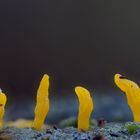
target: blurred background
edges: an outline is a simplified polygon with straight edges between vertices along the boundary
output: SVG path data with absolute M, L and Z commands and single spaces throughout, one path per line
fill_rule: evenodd
M 55 0 L 30 1 L 8 0 L 1 0 L 0 4 L 0 85 L 1 89 L 8 95 L 7 114 L 7 118 L 14 119 L 21 117 L 28 118 L 33 118 L 33 111 L 36 95 L 36 93 L 40 80 L 45 72 L 50 75 L 50 89 L 51 107 L 47 121 L 50 123 L 54 123 L 64 118 L 77 115 L 78 101 L 73 88 L 78 85 L 84 86 L 93 93 L 95 104 L 95 110 L 93 114 L 94 118 L 104 117 L 110 121 L 121 120 L 125 121 L 133 119 L 131 113 L 127 105 L 125 96 L 115 85 L 113 81 L 113 77 L 115 73 L 120 73 L 139 83 L 140 79 L 140 54 L 140 15 L 139 17 L 140 10 L 139 6 L 140 2 L 136 1 L 131 2 L 127 1 L 111 1 L 96 0 L 92 1 L 78 0 L 65 0 L 61 1 Z

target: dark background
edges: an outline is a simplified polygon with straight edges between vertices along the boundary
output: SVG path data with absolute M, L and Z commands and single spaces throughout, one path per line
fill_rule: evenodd
M 72 94 L 74 91 L 74 86 L 78 85 L 82 85 L 88 88 L 98 90 L 111 89 L 119 91 L 114 85 L 113 78 L 115 73 L 120 73 L 125 75 L 139 84 L 140 74 L 140 7 L 140 1 L 115 1 L 93 0 L 89 1 L 83 0 L 66 0 L 62 1 L 56 0 L 57 1 L 49 0 L 34 1 L 6 0 L 1 0 L 0 3 L 0 87 L 14 100 L 17 96 L 18 98 L 27 97 L 34 97 L 40 80 L 44 73 L 48 73 L 50 76 L 51 86 L 50 90 L 53 94 L 57 94 L 58 91 L 67 91 Z

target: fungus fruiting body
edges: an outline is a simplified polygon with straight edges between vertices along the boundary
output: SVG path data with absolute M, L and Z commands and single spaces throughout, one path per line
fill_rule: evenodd
M 40 83 L 39 90 L 38 88 L 37 95 L 37 101 L 35 109 L 35 116 L 33 126 L 36 129 L 41 129 L 43 125 L 49 109 L 49 100 L 48 96 L 49 82 L 49 76 L 46 74 L 45 74 L 42 79 Z
M 128 104 L 130 107 L 132 111 L 134 119 L 134 121 L 140 123 L 140 90 L 138 85 L 134 82 L 130 80 L 129 80 L 125 77 L 119 74 L 116 74 L 114 78 L 114 80 L 116 84 L 122 91 L 126 93 L 126 97 L 127 97 Z
M 3 125 L 3 118 L 5 110 L 5 106 L 7 99 L 6 95 L 0 90 L 0 127 L 4 126 Z
M 93 103 L 92 99 L 88 90 L 82 87 L 79 86 L 75 88 L 75 91 L 78 97 L 79 101 L 79 107 L 78 122 L 78 129 L 81 130 L 86 130 L 84 131 L 88 130 L 90 122 L 90 119 L 91 113 L 93 109 Z

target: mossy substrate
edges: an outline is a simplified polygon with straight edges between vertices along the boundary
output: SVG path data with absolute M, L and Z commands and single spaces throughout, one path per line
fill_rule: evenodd
M 57 127 L 53 127 L 53 126 L 44 130 L 40 131 L 35 130 L 31 128 L 22 128 L 9 127 L 5 127 L 0 130 L 0 140 L 140 140 L 140 125 L 136 123 L 130 122 L 126 122 L 128 123 L 106 123 L 105 126 L 101 127 L 100 125 L 100 127 L 96 125 L 91 127 L 87 132 L 80 130 L 82 131 L 78 131 L 77 128 L 71 127 L 61 128 Z

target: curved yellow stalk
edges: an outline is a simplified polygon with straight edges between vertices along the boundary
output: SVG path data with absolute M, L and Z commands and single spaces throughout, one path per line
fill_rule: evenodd
M 88 130 L 90 122 L 90 119 L 91 113 L 93 109 L 93 103 L 92 99 L 88 90 L 82 87 L 79 86 L 75 88 L 75 91 L 78 97 L 79 101 L 79 107 L 78 122 L 78 129 L 81 130 L 86 130 L 84 131 Z
M 5 110 L 5 106 L 7 99 L 6 95 L 3 93 L 2 92 L 0 89 L 0 127 L 4 126 L 3 125 L 3 118 Z
M 37 101 L 35 109 L 35 116 L 33 126 L 36 129 L 41 129 L 43 125 L 49 109 L 49 100 L 48 96 L 49 82 L 49 76 L 46 74 L 45 74 L 42 79 L 40 83 L 39 88 L 37 92 Z
M 130 80 L 129 80 L 125 77 L 119 74 L 117 74 L 114 76 L 114 80 L 116 84 L 122 91 L 126 93 L 128 104 L 130 107 L 132 111 L 134 119 L 135 122 L 139 122 L 140 124 L 140 90 L 138 85 L 134 82 Z

